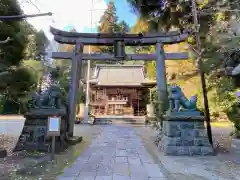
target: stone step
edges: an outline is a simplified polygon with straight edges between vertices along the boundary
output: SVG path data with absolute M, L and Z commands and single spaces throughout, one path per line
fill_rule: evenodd
M 94 123 L 95 124 L 122 124 L 122 123 L 125 124 L 125 123 L 128 124 L 145 124 L 145 117 L 96 117 Z

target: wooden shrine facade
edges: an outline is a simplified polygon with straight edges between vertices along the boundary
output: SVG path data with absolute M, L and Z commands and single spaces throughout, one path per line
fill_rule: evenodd
M 146 106 L 148 101 L 149 93 L 149 88 L 156 86 L 156 81 L 148 80 L 145 76 L 144 70 L 144 66 L 140 65 L 97 65 L 95 73 L 93 77 L 90 81 L 90 99 L 89 103 L 91 114 L 98 116 L 108 115 L 117 116 L 122 116 L 126 115 L 137 116 L 141 116 L 146 115 Z

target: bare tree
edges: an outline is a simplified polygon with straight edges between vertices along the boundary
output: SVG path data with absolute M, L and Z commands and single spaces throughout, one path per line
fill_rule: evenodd
M 35 7 L 38 11 L 39 12 L 41 12 L 39 8 L 36 4 L 36 2 L 34 2 L 31 0 L 19 0 L 20 4 L 24 4 L 25 2 L 25 4 L 29 4 Z M 25 5 L 23 5 L 23 6 L 24 6 Z

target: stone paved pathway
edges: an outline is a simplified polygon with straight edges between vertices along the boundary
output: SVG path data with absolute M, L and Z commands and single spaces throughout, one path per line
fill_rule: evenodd
M 141 141 L 134 131 L 132 127 L 117 126 L 112 125 L 108 126 L 105 126 L 103 131 L 97 138 L 93 140 L 92 144 L 81 154 L 71 167 L 65 169 L 63 175 L 57 177 L 57 180 L 166 180 L 159 166 L 155 164 L 152 158 L 146 150 L 143 145 Z

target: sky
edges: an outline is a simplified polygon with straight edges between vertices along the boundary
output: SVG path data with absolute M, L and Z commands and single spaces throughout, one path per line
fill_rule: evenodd
M 36 29 L 40 30 L 41 28 L 45 32 L 49 39 L 52 39 L 52 36 L 49 31 L 49 25 L 61 29 L 67 29 L 68 26 L 72 26 L 77 29 L 78 32 L 96 32 L 96 28 L 100 19 L 103 14 L 105 9 L 107 8 L 107 4 L 110 0 L 93 0 L 92 23 L 92 29 L 91 26 L 91 18 L 92 0 L 32 0 L 38 9 L 31 4 L 27 3 L 22 3 L 22 8 L 25 14 L 43 13 L 48 12 L 53 12 L 53 17 L 46 16 L 48 17 L 40 17 L 28 19 L 29 22 L 34 25 Z M 117 9 L 117 14 L 120 20 L 125 20 L 130 26 L 134 25 L 136 21 L 136 17 L 131 11 L 131 9 L 126 1 L 127 0 L 115 0 L 115 4 Z

